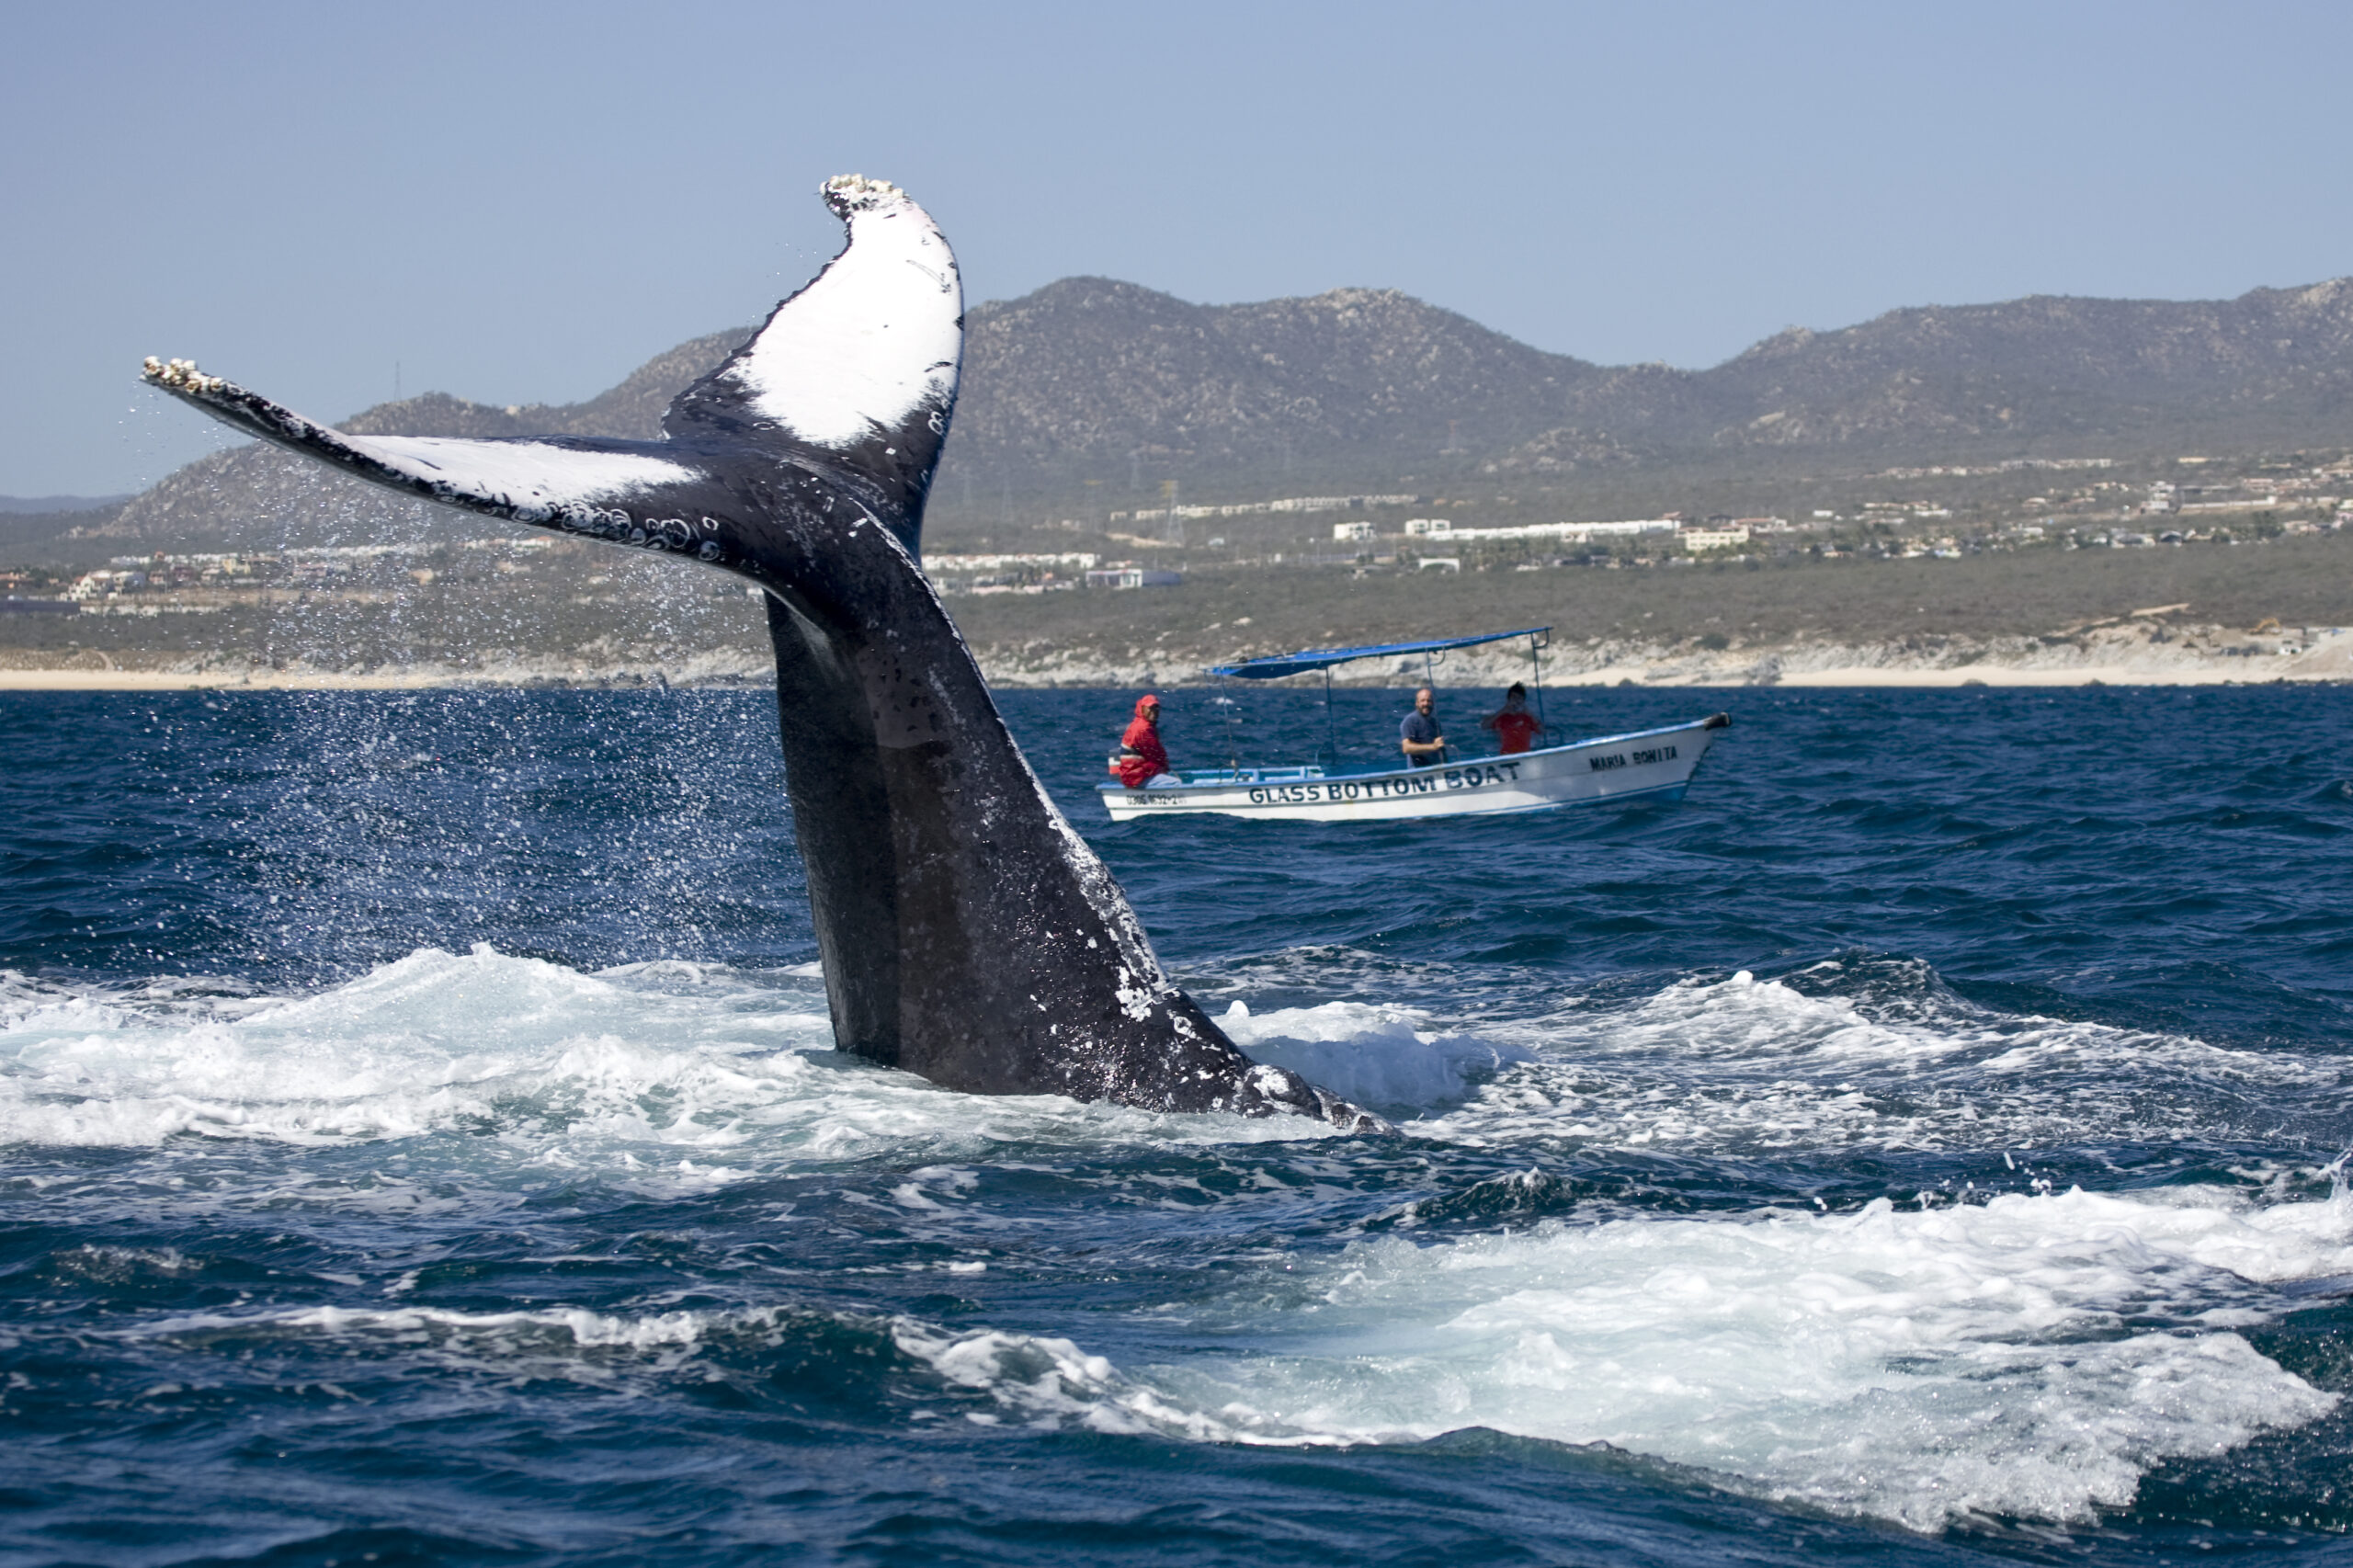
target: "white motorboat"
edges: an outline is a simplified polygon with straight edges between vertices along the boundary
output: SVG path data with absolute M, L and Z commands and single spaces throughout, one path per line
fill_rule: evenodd
M 1099 787 L 1106 809 L 1115 821 L 1173 812 L 1211 812 L 1279 820 L 1348 821 L 1531 812 L 1577 806 L 1680 800 L 1714 738 L 1731 721 L 1719 714 L 1662 728 L 1593 737 L 1534 750 L 1448 760 L 1429 765 L 1343 769 L 1318 765 L 1227 767 L 1165 774 L 1140 788 L 1113 783 Z M 1256 680 L 1324 672 L 1329 695 L 1329 668 L 1350 660 L 1424 653 L 1519 637 L 1530 638 L 1532 658 L 1546 645 L 1548 627 L 1457 638 L 1275 655 L 1214 669 L 1221 678 Z

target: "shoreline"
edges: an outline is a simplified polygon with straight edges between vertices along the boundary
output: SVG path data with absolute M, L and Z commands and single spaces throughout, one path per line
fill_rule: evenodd
M 1743 687 L 1904 688 L 2227 686 L 2353 683 L 2353 633 L 2332 630 L 2311 645 L 2221 654 L 2097 639 L 2057 649 L 1951 647 L 1930 653 L 1906 648 L 1806 645 L 1696 653 L 1666 649 L 1555 647 L 1546 659 L 1541 683 L 1550 687 L 1738 688 Z M 336 671 L 313 667 L 0 667 L 0 692 L 367 691 L 579 689 L 774 689 L 773 677 L 752 662 L 704 658 L 672 665 L 550 668 L 535 663 L 466 671 L 442 666 Z M 1041 661 L 983 652 L 983 674 L 997 690 L 1201 688 L 1215 684 L 1189 662 L 1066 655 Z M 1531 673 L 1525 653 L 1453 658 L 1433 671 L 1440 687 L 1499 688 Z M 1342 674 L 1336 686 L 1411 688 L 1424 679 L 1419 666 Z
M 1966 687 L 2186 686 L 2353 682 L 2353 628 L 2263 626 L 2252 631 L 2180 619 L 2177 605 L 2030 635 L 1951 636 L 1919 634 L 1870 641 L 1815 635 L 1741 644 L 1725 638 L 1607 637 L 1551 642 L 1538 664 L 1523 641 L 1451 651 L 1428 663 L 1418 657 L 1363 659 L 1333 670 L 1335 686 L 1408 688 L 1433 676 L 1440 687 L 1500 688 L 1526 677 L 1549 687 L 1950 688 Z M 297 660 L 276 664 L 206 654 L 116 656 L 96 649 L 45 662 L 21 653 L 0 664 L 0 691 L 567 689 L 725 688 L 774 690 L 773 668 L 766 650 L 727 644 L 691 651 L 676 647 L 588 648 L 477 661 L 464 657 L 333 668 Z M 984 678 L 996 689 L 1155 689 L 1213 686 L 1205 665 L 1216 656 L 1199 646 L 1108 648 L 989 641 L 972 645 Z

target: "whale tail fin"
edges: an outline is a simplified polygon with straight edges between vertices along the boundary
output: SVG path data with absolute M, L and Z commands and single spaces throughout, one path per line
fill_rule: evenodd
M 757 334 L 719 368 L 680 393 L 664 416 L 666 435 L 682 441 L 712 435 L 810 456 L 877 483 L 914 533 L 947 432 L 961 369 L 963 306 L 960 275 L 951 249 L 929 216 L 897 187 L 859 175 L 828 179 L 822 196 L 846 224 L 849 243 L 813 280 L 779 305 Z
M 350 435 L 303 415 L 221 377 L 205 374 L 190 360 L 150 358 L 144 362 L 142 380 L 244 433 L 288 448 L 386 487 L 472 511 L 530 524 L 549 525 L 563 516 L 640 500 L 696 479 L 696 472 L 662 452 L 660 444 L 561 437 L 481 439 Z

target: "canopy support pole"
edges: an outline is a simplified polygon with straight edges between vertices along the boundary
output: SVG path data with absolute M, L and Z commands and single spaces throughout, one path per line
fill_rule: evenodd
M 1333 692 L 1331 666 L 1326 665 L 1324 670 L 1325 691 L 1324 704 L 1327 722 L 1327 743 L 1325 765 L 1327 771 L 1336 771 L 1338 767 L 1336 722 L 1333 711 Z
M 1426 679 L 1425 684 L 1432 690 L 1433 699 L 1433 713 L 1435 710 L 1435 693 L 1434 657 L 1433 651 L 1425 650 Z M 1438 760 L 1441 765 L 1448 760 L 1447 751 L 1441 747 L 1438 756 Z
M 1238 743 L 1235 733 L 1236 704 L 1228 697 L 1226 677 L 1221 675 L 1217 677 L 1217 699 L 1224 705 L 1225 728 L 1229 744 L 1229 773 L 1239 774 L 1238 753 Z
M 1541 641 L 1538 635 L 1530 634 L 1530 653 L 1540 726 L 1544 725 L 1545 716 L 1540 656 Z

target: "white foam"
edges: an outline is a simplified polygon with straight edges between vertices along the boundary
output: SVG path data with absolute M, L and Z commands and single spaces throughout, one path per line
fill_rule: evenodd
M 1324 1136 L 1327 1130 L 1291 1119 L 1168 1118 L 1054 1099 L 965 1097 L 827 1054 L 811 1069 L 831 1040 L 815 972 L 759 975 L 668 961 L 585 974 L 482 949 L 465 956 L 426 950 L 313 997 L 223 996 L 182 982 L 84 993 L 0 975 L 0 1139 L 57 1144 L 146 1144 L 188 1132 L 299 1141 L 405 1136 L 483 1122 L 527 1140 L 542 1121 L 547 1158 L 570 1160 L 599 1142 L 784 1152 L 831 1158 L 968 1139 L 1245 1141 Z M 2118 1136 L 2154 1142 L 2235 1135 L 2241 1098 L 2336 1089 L 2334 1059 L 2286 1051 L 2238 1051 L 2183 1037 L 1985 1012 L 1944 1000 L 1881 1018 L 1857 1003 L 1741 974 L 1605 1008 L 1573 1000 L 1540 1017 L 1449 1030 L 1405 1008 L 1346 1002 L 1252 1012 L 1236 1003 L 1221 1021 L 1245 1051 L 1358 1102 L 1421 1115 L 1415 1134 L 1489 1146 L 1756 1153 L 1784 1149 L 2022 1149 Z
M 904 1353 L 926 1362 L 948 1382 L 985 1394 L 1012 1418 L 1039 1430 L 1072 1426 L 1112 1435 L 1166 1435 L 1203 1441 L 1233 1441 L 1240 1436 L 1230 1422 L 1171 1401 L 1154 1389 L 1125 1379 L 1107 1358 L 1084 1351 L 1070 1339 L 985 1330 L 958 1334 L 909 1319 L 894 1324 L 892 1340 Z M 967 1419 L 998 1425 L 999 1416 L 979 1414 Z
M 519 1383 L 551 1378 L 608 1385 L 677 1372 L 718 1339 L 745 1333 L 776 1338 L 791 1314 L 784 1310 L 719 1312 L 684 1310 L 637 1314 L 564 1307 L 499 1312 L 473 1312 L 428 1307 L 356 1308 L 320 1306 L 290 1311 L 236 1311 L 175 1315 L 110 1333 L 116 1338 L 199 1346 L 222 1342 L 289 1344 L 310 1340 L 337 1341 L 353 1359 L 405 1359 Z
M 0 1139 L 51 1144 L 140 1145 L 190 1132 L 303 1142 L 416 1134 L 463 1121 L 528 1122 L 558 1116 L 576 1132 L 695 1147 L 734 1140 L 733 1123 L 791 1091 L 811 1070 L 794 1050 L 824 1040 L 823 1014 L 782 1011 L 766 1017 L 686 1006 L 662 994 L 481 948 L 463 957 L 428 949 L 319 995 L 285 1000 L 232 1017 L 150 1017 L 127 1006 L 69 996 L 19 1012 L 0 1033 Z
M 1245 1002 L 1235 1001 L 1218 1020 L 1222 1030 L 1256 1060 L 1286 1068 L 1352 1102 L 1388 1110 L 1436 1108 L 1462 1100 L 1476 1081 L 1511 1063 L 1534 1061 L 1536 1054 L 1523 1047 L 1460 1034 L 1449 1035 L 1415 1028 L 1414 1016 L 1404 1010 L 1342 1002 L 1252 1014 Z
M 217 1314 L 167 1319 L 139 1330 L 142 1336 L 173 1336 L 225 1329 L 246 1331 L 265 1326 L 277 1331 L 314 1331 L 331 1337 L 390 1337 L 466 1344 L 506 1351 L 530 1342 L 595 1348 L 650 1349 L 695 1346 L 716 1324 L 734 1321 L 709 1312 L 684 1311 L 632 1316 L 567 1308 L 483 1313 L 420 1307 L 362 1309 L 324 1306 L 272 1314 Z
M 1781 981 L 1759 981 L 1745 970 L 1722 980 L 1677 982 L 1627 1007 L 1602 1009 L 1579 1005 L 1519 1027 L 1538 1031 L 1556 1049 L 1623 1059 L 1659 1057 L 1756 1071 L 1800 1064 L 1813 1072 L 1932 1070 L 1950 1063 L 2001 1074 L 2028 1074 L 2063 1064 L 2147 1063 L 2154 1056 L 2211 1074 L 2272 1084 L 2317 1082 L 2317 1069 L 2307 1058 L 2232 1050 L 2183 1037 L 1975 1008 L 1947 995 L 1872 1007 L 1845 995 L 1813 995 Z
M 2249 1282 L 2330 1277 L 2353 1268 L 2353 1213 L 2344 1199 L 2261 1208 L 2213 1188 L 2154 1194 L 2007 1197 L 1984 1206 L 1900 1213 L 1883 1201 L 1855 1214 L 1624 1221 L 1418 1245 L 1394 1238 L 1362 1244 L 1333 1262 L 1246 1281 L 1188 1324 L 1188 1354 L 1164 1365 L 1120 1369 L 1064 1339 L 902 1330 L 898 1342 L 954 1382 L 987 1392 L 1014 1420 L 1268 1443 L 1408 1441 L 1475 1426 L 1574 1444 L 1599 1443 L 1713 1471 L 1757 1494 L 1931 1529 L 1976 1514 L 2076 1523 L 2131 1502 L 2145 1470 L 2166 1458 L 2211 1456 L 2326 1414 L 2337 1402 L 2257 1353 L 2235 1329 L 2265 1320 L 2280 1303 Z M 1248 1337 L 1253 1353 L 1199 1352 L 1230 1337 Z
M 835 1054 L 822 992 L 798 976 L 750 978 L 704 966 L 632 965 L 594 975 L 479 947 L 464 956 L 427 949 L 316 995 L 261 1002 L 241 997 L 216 1017 L 185 1004 L 144 1005 L 123 994 L 90 995 L 17 984 L 0 999 L 0 1142 L 85 1146 L 151 1146 L 185 1134 L 305 1143 L 420 1136 L 452 1129 L 494 1130 L 505 1156 L 602 1171 L 651 1190 L 698 1191 L 774 1160 L 836 1160 L 915 1148 L 970 1154 L 1010 1140 L 1095 1145 L 1141 1141 L 1249 1142 L 1330 1136 L 1328 1126 L 1297 1118 L 1167 1117 L 1050 1096 L 967 1096 Z
M 1629 1006 L 1603 1007 L 1574 1002 L 1541 1017 L 1483 1028 L 1493 1040 L 1525 1046 L 1536 1059 L 1483 1084 L 1473 1102 L 1423 1130 L 1479 1143 L 1572 1140 L 1590 1147 L 1711 1152 L 1867 1147 L 1888 1151 L 2029 1146 L 2112 1137 L 2169 1142 L 2228 1131 L 2218 1120 L 2215 1088 L 2333 1090 L 2340 1074 L 2333 1061 L 2296 1052 L 2239 1051 L 2181 1036 L 1978 1009 L 1948 996 L 1875 1008 L 1844 996 L 1819 996 L 1742 971 L 1717 982 L 1679 982 Z

